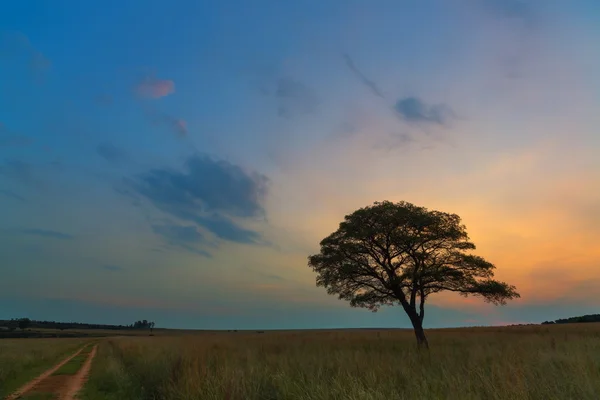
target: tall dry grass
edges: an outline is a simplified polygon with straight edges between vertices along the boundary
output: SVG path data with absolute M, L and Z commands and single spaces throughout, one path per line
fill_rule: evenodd
M 390 330 L 372 331 L 286 332 L 199 334 L 194 336 L 130 338 L 111 339 L 101 344 L 84 396 L 88 400 L 111 399 L 182 399 L 251 399 L 325 399 L 348 400 L 419 399 L 526 399 L 530 400 L 573 399 L 600 399 L 600 324 L 582 325 L 494 328 L 428 331 L 432 349 L 428 352 L 418 352 L 412 332 Z

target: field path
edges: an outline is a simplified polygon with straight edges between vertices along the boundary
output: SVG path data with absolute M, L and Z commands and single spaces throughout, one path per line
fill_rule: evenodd
M 94 346 L 85 362 L 78 372 L 69 380 L 68 385 L 65 390 L 60 397 L 59 400 L 74 400 L 78 392 L 82 389 L 86 382 L 90 371 L 93 360 L 96 354 L 97 349 L 97 345 Z
M 93 359 L 96 353 L 97 345 L 94 345 L 86 360 L 78 372 L 74 375 L 53 376 L 53 374 L 72 359 L 81 353 L 86 346 L 83 347 L 34 379 L 29 382 L 13 393 L 5 398 L 5 400 L 17 400 L 30 393 L 43 388 L 43 392 L 52 392 L 57 395 L 58 400 L 71 400 L 75 399 L 75 395 L 79 392 L 87 380 Z
M 41 382 L 50 376 L 61 367 L 73 358 L 79 354 L 83 350 L 85 346 L 63 360 L 54 366 L 26 384 L 20 388 L 12 394 L 5 397 L 5 400 L 14 400 L 18 399 L 25 394 L 30 391 L 34 388 Z

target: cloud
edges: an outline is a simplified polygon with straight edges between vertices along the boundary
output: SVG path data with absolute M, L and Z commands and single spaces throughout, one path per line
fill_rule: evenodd
M 173 80 L 167 80 L 151 78 L 146 78 L 136 85 L 135 92 L 138 97 L 146 99 L 158 99 L 166 96 L 175 92 L 175 86 Z
M 103 143 L 96 146 L 96 151 L 101 157 L 107 161 L 114 163 L 118 163 L 124 161 L 128 156 L 120 149 L 113 145 L 109 143 Z
M 2 195 L 9 198 L 23 202 L 26 201 L 23 197 L 11 191 L 7 190 L 0 190 L 0 195 Z
M 256 232 L 242 228 L 235 223 L 229 218 L 218 213 L 214 213 L 207 217 L 197 217 L 196 222 L 210 231 L 218 237 L 225 240 L 241 243 L 258 243 L 260 239 L 260 235 Z
M 0 33 L 0 56 L 4 56 L 9 58 L 26 59 L 32 72 L 37 73 L 43 72 L 49 69 L 52 63 L 45 55 L 34 47 L 27 36 L 20 32 L 16 31 L 5 31 Z
M 275 96 L 279 99 L 278 112 L 278 116 L 286 118 L 290 118 L 300 113 L 300 115 L 313 113 L 317 109 L 318 101 L 317 96 L 313 89 L 301 82 L 289 77 L 285 77 L 278 80 L 276 85 Z
M 154 110 L 149 112 L 149 116 L 152 122 L 156 125 L 162 125 L 168 127 L 172 132 L 178 136 L 182 137 L 187 135 L 188 131 L 187 122 L 180 118 L 175 117 L 171 115 Z
M 153 225 L 152 229 L 155 233 L 164 237 L 175 243 L 196 243 L 202 241 L 203 236 L 198 230 L 196 226 L 190 225 L 186 226 L 168 225 Z
M 361 82 L 365 85 L 377 96 L 385 99 L 385 97 L 374 81 L 371 80 L 365 75 L 356 67 L 352 58 L 348 54 L 344 54 L 343 56 L 346 64 L 351 71 L 358 77 Z
M 52 64 L 50 60 L 44 56 L 41 52 L 35 50 L 31 52 L 30 66 L 33 71 L 44 71 L 50 68 Z
M 40 182 L 34 177 L 33 170 L 30 164 L 26 162 L 18 160 L 11 160 L 0 166 L 0 175 L 2 175 L 9 179 L 19 183 L 31 185 L 39 185 Z
M 122 271 L 125 269 L 122 267 L 117 265 L 107 264 L 106 265 L 102 265 L 101 268 L 111 272 L 117 272 Z
M 189 225 L 183 226 L 170 224 L 172 225 L 153 225 L 152 229 L 154 233 L 166 239 L 167 243 L 179 247 L 196 254 L 207 257 L 212 257 L 207 251 L 196 248 L 195 245 L 204 242 L 204 237 L 195 225 Z
M 268 189 L 268 178 L 262 174 L 247 171 L 238 166 L 222 160 L 214 160 L 208 156 L 196 154 L 187 159 L 182 171 L 165 168 L 157 168 L 126 181 L 133 195 L 147 200 L 156 208 L 165 213 L 209 231 L 220 239 L 241 243 L 258 243 L 261 237 L 258 233 L 239 226 L 233 219 L 240 218 L 246 219 L 264 217 L 265 212 L 262 205 Z M 183 235 L 180 239 L 193 234 L 191 230 L 184 231 L 162 231 L 163 236 L 167 233 L 172 236 L 178 233 Z
M 38 236 L 43 237 L 59 239 L 64 240 L 69 240 L 74 238 L 74 236 L 69 234 L 64 233 L 52 230 L 40 229 L 20 229 L 20 233 L 28 235 Z
M 406 97 L 398 100 L 394 107 L 394 109 L 401 118 L 412 123 L 432 123 L 442 125 L 444 125 L 453 114 L 452 110 L 448 107 L 442 104 L 432 105 L 426 105 L 423 101 L 416 97 Z

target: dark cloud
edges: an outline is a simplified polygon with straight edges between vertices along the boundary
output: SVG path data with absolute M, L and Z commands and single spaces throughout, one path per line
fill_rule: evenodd
M 9 190 L 0 190 L 0 195 L 16 200 L 23 202 L 26 201 L 23 197 Z
M 19 233 L 30 235 L 43 237 L 59 239 L 64 240 L 69 240 L 74 238 L 74 236 L 69 234 L 64 233 L 52 230 L 38 229 L 21 229 Z
M 101 268 L 111 272 L 116 272 L 123 271 L 124 269 L 123 267 L 116 265 L 109 264 L 107 265 L 102 265 Z
M 258 243 L 260 240 L 260 235 L 253 231 L 240 227 L 229 218 L 220 214 L 214 213 L 208 217 L 197 217 L 196 222 L 204 227 L 221 239 L 241 243 Z
M 446 123 L 449 118 L 453 116 L 452 110 L 448 107 L 442 104 L 432 105 L 428 105 L 416 97 L 407 97 L 398 100 L 394 107 L 394 109 L 400 117 L 408 122 L 415 123 L 432 123 L 442 125 Z
M 278 108 L 278 116 L 286 118 L 290 118 L 296 115 L 303 115 L 312 113 L 316 111 L 318 104 L 318 99 L 314 90 L 303 83 L 290 77 L 285 77 L 278 80 L 276 86 L 275 94 L 279 101 Z
M 199 232 L 198 227 L 194 225 L 181 226 L 177 225 L 153 225 L 152 229 L 154 233 L 164 238 L 168 244 L 179 247 L 196 254 L 207 257 L 211 257 L 210 253 L 196 247 L 204 241 L 204 237 L 201 232 Z
M 346 64 L 351 71 L 358 77 L 361 82 L 371 90 L 373 94 L 377 96 L 385 99 L 383 94 L 374 81 L 370 79 L 365 75 L 356 67 L 354 62 L 352 58 L 347 54 L 343 54 L 344 59 Z
M 187 226 L 167 225 L 153 225 L 152 229 L 155 233 L 164 237 L 175 243 L 197 243 L 203 240 L 203 236 L 198 230 L 196 226 L 191 225 Z
M 222 160 L 214 160 L 208 156 L 195 154 L 186 160 L 183 170 L 176 170 L 165 168 L 158 168 L 135 177 L 127 182 L 129 192 L 134 198 L 147 200 L 156 208 L 165 213 L 209 231 L 220 239 L 241 243 L 260 243 L 260 235 L 256 232 L 241 227 L 233 219 L 238 218 L 253 218 L 264 217 L 263 201 L 267 193 L 268 178 L 261 174 L 247 171 L 238 166 Z M 158 234 L 178 239 L 178 243 L 189 243 L 188 239 L 194 235 L 192 229 L 180 230 L 163 230 Z
M 120 149 L 113 145 L 109 143 L 101 143 L 96 148 L 97 153 L 104 159 L 112 163 L 118 163 L 123 161 L 127 159 L 127 155 Z

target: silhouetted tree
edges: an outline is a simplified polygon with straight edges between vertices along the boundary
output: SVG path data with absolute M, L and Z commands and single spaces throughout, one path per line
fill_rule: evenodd
M 546 321 L 541 324 L 556 324 L 579 323 L 600 322 L 600 314 L 589 314 L 591 315 L 586 315 L 574 317 L 572 317 L 564 319 L 558 319 L 555 321 Z
M 20 318 L 18 324 L 20 329 L 23 330 L 27 329 L 29 326 L 31 322 L 32 321 L 28 318 Z
M 348 300 L 353 307 L 364 307 L 376 312 L 381 305 L 401 305 L 411 321 L 419 347 L 429 347 L 423 328 L 426 299 L 432 294 L 443 291 L 457 292 L 464 296 L 473 295 L 497 305 L 505 305 L 507 300 L 519 297 L 515 287 L 493 279 L 495 266 L 481 257 L 466 253 L 476 247 L 469 240 L 466 229 L 458 215 L 434 211 L 405 202 L 393 203 L 385 200 L 358 210 L 346 216 L 339 229 L 320 242 L 320 253 L 308 257 L 308 264 L 317 274 L 317 286 L 325 287 L 329 294 L 336 294 L 341 299 Z

